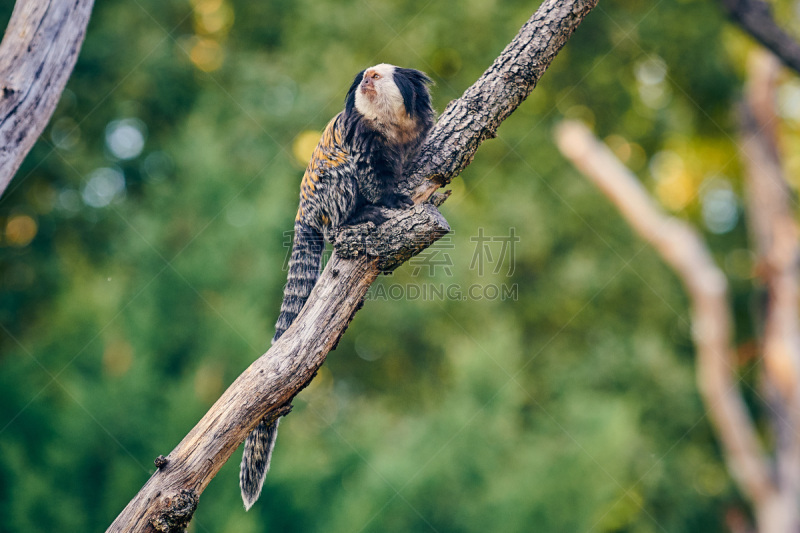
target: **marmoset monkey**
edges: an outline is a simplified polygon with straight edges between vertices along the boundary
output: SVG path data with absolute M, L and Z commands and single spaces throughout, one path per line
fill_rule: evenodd
M 303 307 L 319 275 L 324 241 L 337 227 L 371 221 L 378 225 L 387 219 L 386 208 L 404 208 L 413 204 L 410 198 L 397 192 L 396 187 L 405 167 L 415 156 L 433 125 L 434 117 L 428 85 L 431 81 L 424 72 L 380 63 L 357 74 L 345 98 L 345 108 L 328 123 L 312 156 L 301 182 L 299 207 L 295 221 L 293 246 L 289 264 L 288 276 L 273 343 L 287 330 Z M 240 474 L 240 485 L 245 508 L 249 509 L 259 497 L 270 462 L 277 434 L 278 420 L 268 426 L 263 419 L 246 440 Z

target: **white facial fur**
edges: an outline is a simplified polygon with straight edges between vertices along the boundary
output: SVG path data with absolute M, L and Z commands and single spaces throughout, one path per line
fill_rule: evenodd
M 393 79 L 395 67 L 389 64 L 380 64 L 366 69 L 364 76 L 371 76 L 376 73 L 381 77 L 373 80 L 375 93 L 365 93 L 362 85 L 356 90 L 355 99 L 355 107 L 365 118 L 387 124 L 397 122 L 405 113 L 403 99 L 399 90 Z
M 367 76 L 371 78 L 375 91 L 364 90 L 364 86 L 360 84 L 356 91 L 355 98 L 355 109 L 373 123 L 373 127 L 384 134 L 389 141 L 401 144 L 406 143 L 416 138 L 418 134 L 418 125 L 416 120 L 410 115 L 406 111 L 402 95 L 394 80 L 395 66 L 388 64 L 380 64 L 365 70 L 363 81 Z M 373 74 L 378 74 L 377 79 Z

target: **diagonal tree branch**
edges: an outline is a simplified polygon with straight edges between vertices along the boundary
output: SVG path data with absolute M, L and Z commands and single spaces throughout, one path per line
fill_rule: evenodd
M 723 7 L 730 17 L 740 25 L 745 31 L 780 58 L 783 63 L 800 74 L 800 46 L 793 37 L 783 30 L 775 21 L 768 3 L 763 0 L 720 0 Z
M 72 72 L 83 41 L 94 0 L 77 0 L 68 2 L 61 0 L 21 0 L 16 3 L 0 47 L 0 197 L 3 194 L 15 173 L 50 119 L 68 79 Z
M 693 333 L 697 354 L 697 373 L 699 388 L 717 431 L 730 470 L 742 491 L 756 506 L 772 500 L 777 491 L 770 474 L 770 466 L 737 385 L 734 371 L 735 361 L 731 344 L 731 320 L 727 297 L 727 280 L 715 264 L 709 250 L 696 230 L 683 221 L 667 215 L 655 204 L 635 176 L 581 123 L 567 120 L 557 128 L 556 139 L 561 152 L 613 202 L 634 230 L 655 249 L 676 272 L 685 286 L 691 300 Z
M 544 2 L 530 20 L 524 24 L 518 34 L 484 73 L 460 98 L 449 103 L 437 122 L 419 156 L 415 170 L 404 185 L 416 201 L 425 201 L 439 188 L 445 186 L 470 164 L 478 147 L 485 139 L 495 137 L 500 123 L 508 117 L 533 90 L 550 63 L 591 9 L 597 4 L 597 0 L 582 0 L 559 2 L 549 0 Z
M 596 4 L 598 0 L 546 0 L 493 64 L 463 96 L 448 106 L 426 142 L 405 189 L 415 191 L 414 198 L 418 205 L 378 228 L 378 236 L 372 243 L 390 243 L 385 246 L 362 247 L 381 256 L 373 257 L 352 247 L 370 233 L 357 232 L 340 237 L 334 254 L 321 275 L 304 308 L 293 324 L 270 350 L 251 365 L 229 388 L 192 430 L 166 458 L 158 458 L 159 468 L 107 530 L 112 532 L 179 531 L 190 521 L 200 494 L 233 452 L 261 419 L 284 412 L 291 400 L 312 378 L 342 334 L 353 315 L 361 306 L 368 288 L 383 268 L 392 268 L 448 231 L 450 227 L 431 204 L 421 205 L 469 164 L 481 142 L 494 134 L 500 123 L 507 118 L 533 89 L 541 76 L 575 29 Z M 344 259 L 341 252 L 354 258 Z

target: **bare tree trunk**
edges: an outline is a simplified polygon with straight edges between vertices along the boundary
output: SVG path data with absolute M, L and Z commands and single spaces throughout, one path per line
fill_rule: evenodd
M 652 199 L 637 179 L 614 155 L 609 148 L 597 140 L 583 124 L 576 122 L 563 122 L 556 131 L 557 144 L 563 154 L 613 202 L 635 231 L 652 246 L 678 274 L 691 298 L 693 333 L 697 354 L 697 376 L 699 388 L 717 431 L 731 473 L 747 497 L 752 501 L 766 500 L 774 491 L 767 460 L 735 379 L 735 360 L 731 343 L 731 322 L 727 296 L 727 282 L 725 276 L 714 263 L 712 256 L 698 232 L 684 221 L 666 215 Z
M 730 471 L 742 492 L 751 501 L 759 533 L 797 533 L 800 529 L 800 343 L 798 267 L 800 248 L 797 225 L 789 202 L 790 192 L 782 171 L 776 143 L 775 86 L 778 64 L 773 56 L 761 52 L 751 58 L 746 99 L 741 109 L 742 151 L 747 181 L 749 225 L 759 261 L 758 271 L 768 295 L 762 347 L 767 405 L 773 416 L 774 440 L 773 461 L 767 456 L 745 405 L 735 377 L 736 364 L 731 343 L 731 324 L 726 281 L 698 232 L 683 221 L 667 216 L 651 199 L 634 175 L 579 122 L 563 122 L 556 131 L 557 142 L 563 154 L 607 195 L 639 235 L 651 244 L 680 276 L 690 296 L 699 388 L 715 426 Z
M 83 41 L 94 0 L 21 0 L 16 3 L 0 47 L 0 197 L 3 194 L 15 173 L 50 119 L 68 79 L 72 72 Z
M 411 176 L 403 185 L 406 191 L 413 191 L 416 207 L 402 213 L 376 230 L 362 226 L 343 230 L 336 238 L 335 251 L 300 314 L 281 338 L 234 382 L 195 427 L 167 457 L 158 459 L 159 468 L 110 526 L 108 532 L 181 531 L 190 520 L 202 492 L 227 459 L 262 418 L 278 416 L 286 412 L 292 399 L 312 378 L 342 334 L 353 315 L 361 306 L 367 290 L 381 270 L 393 268 L 432 243 L 450 229 L 434 206 L 424 202 L 432 198 L 438 205 L 447 195 L 434 195 L 435 191 L 446 184 L 470 163 L 480 143 L 493 135 L 498 126 L 530 93 L 552 60 L 584 18 L 596 4 L 598 0 L 546 0 L 494 63 L 462 97 L 448 105 L 425 144 Z
M 757 510 L 760 524 L 772 524 L 763 531 L 800 531 L 800 408 L 800 325 L 798 321 L 798 262 L 800 255 L 797 226 L 790 202 L 792 195 L 784 176 L 777 145 L 777 118 L 775 114 L 776 80 L 780 66 L 776 57 L 764 50 L 758 50 L 750 56 L 748 82 L 740 119 L 742 141 L 740 145 L 745 170 L 749 227 L 758 262 L 757 272 L 767 294 L 767 305 L 762 338 L 760 342 L 764 366 L 766 400 L 771 413 L 775 435 L 775 477 L 776 491 L 771 502 L 766 502 Z

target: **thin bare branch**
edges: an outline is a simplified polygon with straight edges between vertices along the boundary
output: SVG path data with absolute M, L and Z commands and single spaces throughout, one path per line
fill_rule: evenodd
M 797 531 L 800 527 L 797 501 L 800 491 L 800 327 L 798 321 L 798 262 L 800 255 L 797 226 L 792 208 L 793 197 L 783 173 L 777 142 L 777 118 L 775 114 L 776 82 L 780 67 L 777 58 L 763 50 L 758 50 L 750 56 L 746 93 L 740 116 L 742 141 L 740 145 L 745 170 L 749 229 L 758 260 L 757 272 L 768 294 L 761 346 L 765 370 L 765 387 L 776 435 L 776 478 L 780 492 L 768 516 L 763 518 L 785 531 Z
M 74 66 L 83 41 L 94 0 L 57 1 L 43 0 L 24 0 L 16 3 L 0 47 L 0 141 L 0 197 L 5 190 L 27 154 L 49 121 Z
M 676 272 L 686 288 L 691 300 L 693 333 L 697 354 L 699 388 L 718 433 L 730 471 L 746 496 L 755 503 L 769 500 L 776 490 L 770 476 L 770 470 L 755 428 L 740 394 L 734 370 L 736 365 L 731 344 L 731 322 L 727 297 L 727 280 L 714 263 L 710 253 L 697 231 L 683 221 L 667 215 L 653 200 L 634 175 L 582 123 L 567 120 L 557 127 L 556 138 L 560 151 L 612 201 L 635 231 L 653 247 Z
M 378 228 L 379 236 L 363 250 L 383 255 L 379 258 L 365 254 L 345 260 L 339 252 L 355 256 L 353 247 L 344 241 L 336 243 L 337 249 L 321 275 L 304 308 L 293 324 L 270 350 L 250 366 L 229 388 L 195 427 L 167 457 L 158 462 L 162 465 L 107 530 L 115 532 L 178 531 L 188 521 L 202 491 L 259 420 L 286 408 L 291 400 L 312 378 L 342 334 L 353 315 L 361 306 L 367 290 L 382 268 L 392 268 L 449 230 L 445 221 L 431 204 L 420 205 L 468 165 L 481 142 L 494 133 L 501 121 L 509 115 L 533 89 L 539 78 L 574 30 L 596 4 L 598 0 L 546 0 L 486 73 L 458 100 L 450 104 L 427 140 L 412 176 L 405 184 L 406 190 L 418 189 L 414 196 L 417 206 Z M 353 232 L 339 237 L 346 239 L 363 239 L 364 233 Z M 438 195 L 436 201 L 442 201 L 446 196 Z
M 763 0 L 720 0 L 723 7 L 730 17 L 743 29 L 782 60 L 785 65 L 800 73 L 800 45 L 787 33 L 775 21 L 769 4 Z
M 741 113 L 742 148 L 748 199 L 748 219 L 752 238 L 758 259 L 758 272 L 768 292 L 768 305 L 764 335 L 764 356 L 768 371 L 776 381 L 785 400 L 797 401 L 797 396 L 800 391 L 800 324 L 798 320 L 798 262 L 800 258 L 799 234 L 792 207 L 793 195 L 784 176 L 776 142 L 778 120 L 775 115 L 775 85 L 779 66 L 775 57 L 768 53 L 760 51 L 751 57 L 749 69 L 750 74 L 746 95 L 747 99 Z

